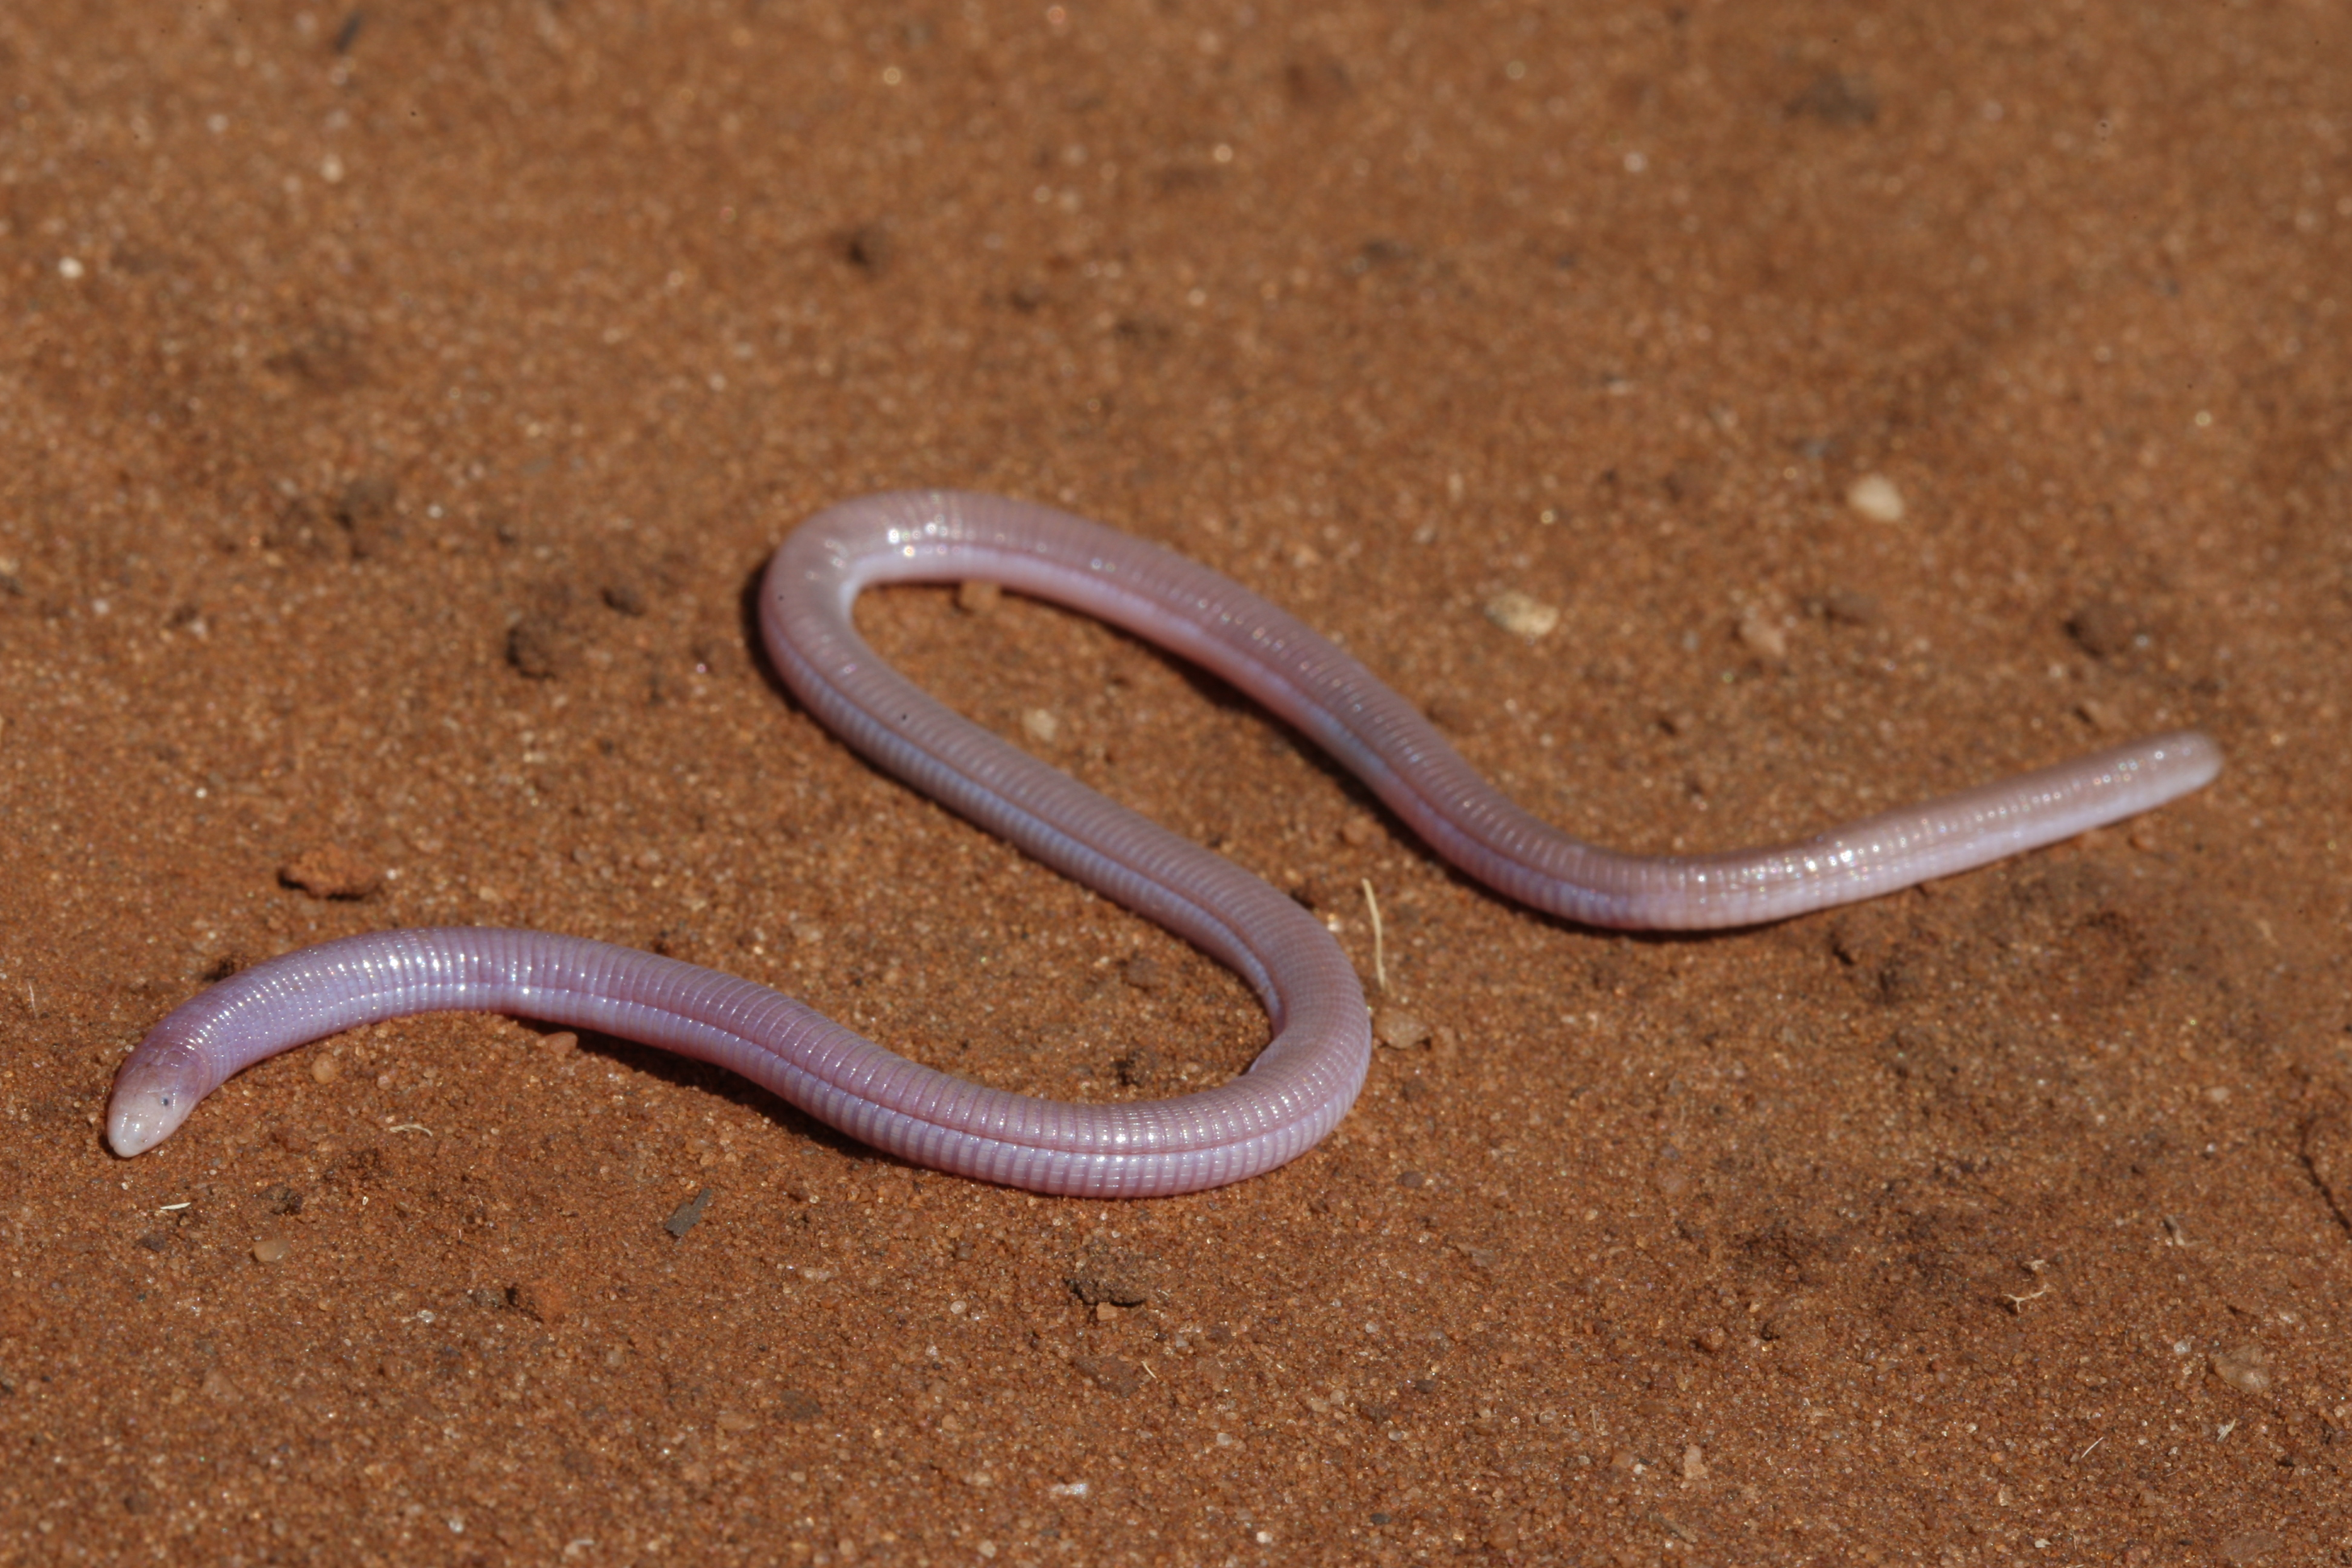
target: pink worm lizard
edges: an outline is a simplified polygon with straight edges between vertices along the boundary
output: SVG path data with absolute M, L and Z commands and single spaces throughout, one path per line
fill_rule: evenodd
M 1239 973 L 1264 1001 L 1274 1037 L 1248 1070 L 1228 1084 L 1167 1100 L 1082 1106 L 985 1089 L 907 1060 L 764 985 L 635 950 L 541 931 L 471 927 L 394 930 L 329 942 L 249 967 L 191 999 L 157 1024 L 120 1068 L 109 1112 L 108 1139 L 126 1157 L 165 1140 L 205 1095 L 253 1061 L 368 1022 L 428 1011 L 500 1011 L 604 1032 L 727 1067 L 864 1142 L 919 1164 L 1044 1193 L 1131 1197 L 1182 1193 L 1242 1180 L 1288 1162 L 1323 1139 L 1357 1098 L 1371 1053 L 1368 1011 L 1352 963 L 1315 917 L 1254 875 L 1121 807 L 958 716 L 881 663 L 853 627 L 851 605 L 875 583 L 982 580 L 1066 605 L 1126 628 L 1223 677 L 1330 752 L 1444 858 L 1511 899 L 1577 922 L 1603 927 L 1696 929 L 1748 925 L 1868 898 L 2051 843 L 2165 803 L 2213 779 L 2220 751 L 2203 733 L 2173 731 L 1767 849 L 1694 857 L 1623 856 L 1570 838 L 1520 810 L 1478 775 L 1411 705 L 1340 649 L 1255 594 L 1175 553 L 1048 507 L 991 496 L 923 490 L 867 496 L 817 513 L 786 539 L 763 576 L 761 625 L 772 664 L 814 715 L 868 759 L 1037 858 L 1180 934 Z

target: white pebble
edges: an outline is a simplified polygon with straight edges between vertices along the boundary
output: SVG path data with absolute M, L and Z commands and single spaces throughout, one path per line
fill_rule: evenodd
M 1873 473 L 1857 479 L 1847 489 L 1845 499 L 1852 509 L 1873 521 L 1890 523 L 1901 521 L 1905 515 L 1906 506 L 1900 491 L 1886 476 Z
M 1560 618 L 1559 610 L 1519 591 L 1510 590 L 1499 594 L 1486 603 L 1483 612 L 1491 622 L 1508 633 L 1531 638 L 1543 637 L 1556 628 Z

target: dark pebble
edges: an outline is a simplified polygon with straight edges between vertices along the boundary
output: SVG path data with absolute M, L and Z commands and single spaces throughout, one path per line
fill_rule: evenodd
M 859 226 L 842 237 L 842 247 L 844 258 L 854 266 L 871 276 L 879 276 L 888 268 L 896 248 L 890 235 L 882 225 L 870 223 Z
M 1283 81 L 1291 101 L 1302 108 L 1316 110 L 1326 109 L 1347 99 L 1353 90 L 1353 83 L 1343 63 L 1328 53 L 1313 52 L 1295 56 L 1284 68 Z
M 1113 1069 L 1118 1082 L 1128 1088 L 1147 1088 L 1165 1075 L 1166 1062 L 1159 1053 L 1148 1047 L 1138 1047 L 1114 1059 Z
M 714 1194 L 712 1189 L 705 1188 L 698 1191 L 693 1198 L 678 1205 L 664 1223 L 664 1227 L 675 1237 L 682 1238 L 699 1223 L 711 1204 Z
M 642 593 L 635 587 L 625 584 L 616 584 L 606 586 L 602 593 L 603 601 L 611 609 L 624 616 L 641 616 L 646 613 L 646 602 Z
M 1339 912 L 1350 904 L 1359 909 L 1362 909 L 1362 897 L 1357 882 L 1343 877 L 1318 874 L 1309 877 L 1290 890 L 1290 897 L 1304 907 L 1320 913 Z
M 2127 607 L 2109 601 L 2096 601 L 2079 607 L 2067 620 L 2064 627 L 2076 644 L 2092 656 L 2104 658 L 2124 652 L 2131 647 L 2138 629 L 2136 615 Z
M 562 672 L 569 650 L 560 623 L 545 613 L 532 612 L 525 614 L 509 630 L 506 648 L 507 660 L 520 674 L 530 679 L 551 679 Z
M 1424 704 L 1424 713 L 1432 724 L 1442 731 L 1455 734 L 1467 734 L 1475 729 L 1476 721 L 1476 710 L 1465 700 L 1457 695 L 1448 693 L 1436 696 Z
M 1411 1189 L 1420 1189 L 1426 1184 L 1426 1177 L 1418 1171 L 1409 1170 L 1400 1173 L 1395 1180 L 1395 1184 L 1401 1188 Z
M 775 1412 L 789 1421 L 803 1422 L 816 1419 L 824 1414 L 821 1405 L 814 1396 L 797 1389 L 785 1389 L 780 1393 L 775 1403 Z
M 1874 124 L 1880 107 L 1871 79 L 1860 73 L 1823 72 L 1785 106 L 1789 116 L 1807 116 L 1827 125 L 1850 128 Z

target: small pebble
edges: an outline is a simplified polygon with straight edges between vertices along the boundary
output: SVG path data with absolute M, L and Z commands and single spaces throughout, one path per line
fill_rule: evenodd
M 2251 1563 L 2283 1550 L 2287 1544 L 2284 1538 L 2271 1532 L 2261 1531 L 2249 1531 L 2228 1536 L 2220 1544 L 2221 1556 L 2232 1564 Z
M 1694 1338 L 1695 1346 L 1708 1355 L 1720 1354 L 1727 1343 L 1727 1335 L 1721 1327 L 1711 1326 L 1700 1331 Z
M 739 1412 L 722 1409 L 717 1415 L 716 1424 L 721 1430 L 734 1434 L 745 1433 L 755 1429 L 757 1424 L 754 1418 Z
M 1783 627 L 1761 610 L 1751 609 L 1743 614 L 1738 625 L 1737 635 L 1739 642 L 1751 653 L 1761 658 L 1775 661 L 1784 660 L 1788 653 L 1787 635 Z
M 1375 1016 L 1373 1029 L 1375 1037 L 1382 1046 L 1401 1050 L 1416 1048 L 1428 1040 L 1432 1032 L 1429 1026 L 1414 1016 L 1398 1009 L 1383 1007 Z
M 283 1260 L 289 1253 L 289 1245 L 282 1239 L 269 1238 L 256 1242 L 251 1248 L 251 1254 L 256 1261 L 266 1264 L 273 1264 Z
M 1488 620 L 1507 632 L 1531 639 L 1546 636 L 1556 628 L 1560 619 L 1560 611 L 1521 592 L 1509 590 L 1494 596 L 1485 605 L 1484 613 Z
M 957 607 L 967 615 L 983 616 L 992 612 L 1001 602 L 1003 590 L 998 584 L 978 581 L 966 581 L 959 585 L 955 597 Z
M 2271 1391 L 2273 1380 L 2268 1352 L 2258 1343 L 2245 1342 L 2224 1349 L 2211 1357 L 2211 1370 L 2221 1381 L 2249 1394 L 2261 1395 Z
M 323 1085 L 332 1082 L 340 1076 L 341 1068 L 339 1060 L 332 1056 L 324 1054 L 314 1057 L 310 1064 L 310 1072 L 315 1082 Z
M 569 1315 L 570 1302 L 568 1294 L 561 1285 L 545 1279 L 536 1279 L 514 1284 L 507 1292 L 507 1300 L 518 1311 L 541 1324 L 551 1325 L 561 1322 Z
M 2076 609 L 2065 621 L 2065 629 L 2077 645 L 2094 657 L 2106 658 L 2131 648 L 2138 631 L 2137 616 L 2127 607 L 2109 601 L 2094 601 Z
M 1892 480 L 1882 475 L 1874 473 L 1858 478 L 1848 488 L 1845 497 L 1848 506 L 1863 516 L 1875 521 L 1891 523 L 1902 521 L 1906 511 L 1902 495 Z
M 2095 699 L 2085 699 L 2078 705 L 2077 711 L 2094 729 L 2105 732 L 2113 732 L 2122 729 L 2125 722 L 2119 711 L 2110 704 Z
M 1152 1265 L 1148 1258 L 1098 1243 L 1089 1245 L 1066 1281 L 1073 1293 L 1087 1306 L 1140 1307 L 1152 1300 Z
M 1811 1297 L 1800 1294 L 1787 1299 L 1766 1319 L 1759 1331 L 1761 1339 L 1776 1342 L 1811 1342 L 1820 1338 L 1822 1331 L 1822 1315 Z
M 1108 1394 L 1119 1398 L 1129 1397 L 1141 1387 L 1142 1378 L 1133 1364 L 1118 1357 L 1078 1355 L 1071 1358 L 1069 1364 L 1073 1370 Z
M 711 1189 L 703 1188 L 692 1198 L 678 1205 L 664 1223 L 664 1226 L 674 1237 L 682 1238 L 698 1224 L 709 1206 L 714 1194 Z
M 1681 1473 L 1684 1479 L 1693 1481 L 1707 1479 L 1710 1471 L 1705 1461 L 1702 1448 L 1696 1445 L 1685 1446 L 1681 1461 Z
M 534 680 L 552 679 L 562 672 L 569 662 L 569 641 L 560 622 L 551 615 L 536 611 L 528 613 L 509 629 L 506 647 L 507 661 L 519 674 Z
M 1160 1079 L 1165 1073 L 1167 1065 L 1160 1054 L 1147 1047 L 1137 1047 L 1115 1058 L 1112 1065 L 1115 1077 L 1123 1087 L 1146 1088 Z
M 576 1050 L 579 1045 L 579 1037 L 575 1033 L 566 1030 L 558 1030 L 544 1036 L 540 1042 L 541 1048 L 551 1056 L 563 1056 Z
M 278 875 L 281 884 L 321 900 L 359 900 L 373 892 L 381 883 L 382 872 L 369 861 L 340 845 L 321 845 L 299 854 L 280 867 Z
M 851 264 L 870 276 L 878 276 L 888 268 L 895 252 L 895 245 L 887 228 L 880 223 L 868 222 L 858 226 L 841 237 L 840 243 L 842 255 Z
M 1423 706 L 1423 712 L 1431 723 L 1438 729 L 1455 734 L 1467 734 L 1476 727 L 1476 711 L 1467 700 L 1455 694 L 1444 693 L 1431 698 Z
M 350 534 L 353 556 L 363 559 L 382 552 L 385 546 L 400 539 L 397 487 L 394 480 L 379 476 L 364 476 L 349 481 L 330 503 L 330 513 Z
M 1379 832 L 1377 821 L 1369 815 L 1359 814 L 1349 817 L 1340 825 L 1339 838 L 1349 847 L 1360 848 L 1373 842 Z
M 1149 955 L 1139 954 L 1121 966 L 1121 976 L 1127 984 L 1141 991 L 1156 992 L 1165 984 L 1167 977 L 1165 969 L 1156 959 Z
M 1318 874 L 1310 876 L 1289 890 L 1294 900 L 1320 913 L 1333 914 L 1351 906 L 1359 910 L 1362 908 L 1361 891 L 1359 883 L 1340 877 Z
M 1832 588 L 1812 604 L 1818 606 L 1817 613 L 1833 623 L 1859 626 L 1875 624 L 1883 614 L 1880 601 L 1874 595 L 1845 588 Z
M 617 584 L 605 586 L 601 595 L 606 605 L 616 613 L 632 617 L 641 616 L 646 612 L 646 602 L 642 593 L 633 586 L 625 584 Z
M 1051 743 L 1058 738 L 1061 727 L 1059 720 L 1052 711 L 1041 709 L 1025 710 L 1022 717 L 1023 731 L 1031 740 L 1042 743 Z

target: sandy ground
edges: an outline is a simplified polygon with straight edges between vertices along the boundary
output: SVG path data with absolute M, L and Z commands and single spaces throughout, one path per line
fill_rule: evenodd
M 0 38 L 0 1561 L 957 1563 L 2352 1563 L 2352 1075 L 2342 710 L 2352 662 L 2352 12 L 2336 4 L 1594 6 L 1118 4 L 138 5 L 16 0 Z M 415 1018 L 325 1041 L 247 1073 L 154 1155 L 118 1162 L 97 1135 L 113 1064 L 164 1010 L 236 965 L 331 934 L 409 923 L 529 923 L 670 952 L 772 983 L 919 1058 L 999 1086 L 1096 1100 L 1168 1093 L 1239 1070 L 1266 1024 L 1231 974 L 866 768 L 782 695 L 746 633 L 753 575 L 797 519 L 861 490 L 919 483 L 1053 499 L 1206 560 L 1345 639 L 1533 810 L 1618 847 L 1727 847 L 1780 837 L 2167 725 L 2208 727 L 2231 759 L 2215 787 L 2135 824 L 1868 907 L 1699 940 L 1633 939 L 1540 919 L 1458 878 L 1264 713 L 1117 633 L 1035 604 L 891 591 L 859 609 L 879 648 L 963 710 L 1307 899 L 1371 973 L 1364 880 L 1385 912 L 1386 1008 L 1417 1020 L 1324 1148 L 1239 1188 L 1149 1205 L 1050 1201 L 906 1169 L 730 1080 L 623 1044 L 480 1016 Z M 1507 590 L 1559 612 L 1548 636 L 1513 635 L 1484 613 Z

